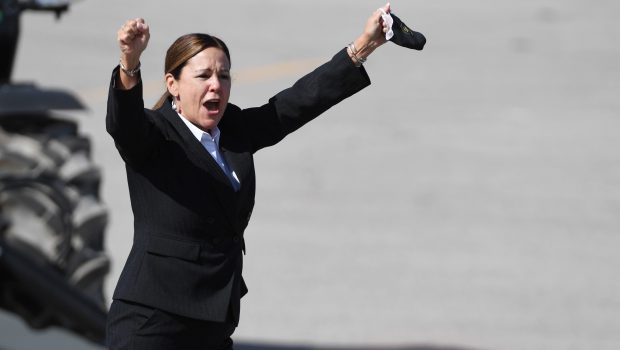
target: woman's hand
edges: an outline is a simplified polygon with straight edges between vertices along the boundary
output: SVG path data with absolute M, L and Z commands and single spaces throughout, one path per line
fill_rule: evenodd
M 361 65 L 372 52 L 378 47 L 387 42 L 385 34 L 389 29 L 382 19 L 383 12 L 390 14 L 390 4 L 388 3 L 381 8 L 376 10 L 367 20 L 362 34 L 355 40 L 348 50 L 349 55 L 356 65 Z
M 150 36 L 149 27 L 142 18 L 138 18 L 129 20 L 118 30 L 117 37 L 121 53 L 121 59 L 127 69 L 132 69 L 136 67 L 142 53 L 147 47 Z
M 364 34 L 367 38 L 367 40 L 374 42 L 378 46 L 383 44 L 387 42 L 385 38 L 385 34 L 389 29 L 382 19 L 383 12 L 389 15 L 390 11 L 390 3 L 388 3 L 381 8 L 375 11 L 369 18 L 366 23 L 364 30 Z
M 141 54 L 147 47 L 150 36 L 149 25 L 141 18 L 138 18 L 126 21 L 124 25 L 117 31 L 117 38 L 121 54 L 120 59 L 121 67 L 125 67 L 121 71 L 120 88 L 129 89 L 137 84 L 137 77 L 128 75 L 125 70 L 131 70 L 135 69 L 139 66 Z

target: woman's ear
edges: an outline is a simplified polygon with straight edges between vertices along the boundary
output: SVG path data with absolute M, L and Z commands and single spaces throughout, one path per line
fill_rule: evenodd
M 178 84 L 176 80 L 172 74 L 168 72 L 165 76 L 166 87 L 169 93 L 174 97 L 178 97 Z

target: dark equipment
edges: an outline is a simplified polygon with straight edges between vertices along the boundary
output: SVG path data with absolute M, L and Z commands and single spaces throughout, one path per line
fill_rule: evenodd
M 53 326 L 62 327 L 96 343 L 103 343 L 107 310 L 102 284 L 110 268 L 110 260 L 104 250 L 104 233 L 108 220 L 107 208 L 101 203 L 99 191 L 101 177 L 100 170 L 92 162 L 90 140 L 79 133 L 77 122 L 58 114 L 59 110 L 85 110 L 80 101 L 71 93 L 57 89 L 42 89 L 33 84 L 15 84 L 10 81 L 19 35 L 19 18 L 23 10 L 51 11 L 58 17 L 69 9 L 69 2 L 44 0 L 36 1 L 0 0 L 0 308 L 18 315 L 34 330 Z

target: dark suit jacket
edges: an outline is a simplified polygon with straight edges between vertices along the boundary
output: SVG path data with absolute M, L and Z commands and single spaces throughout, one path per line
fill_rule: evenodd
M 329 61 L 270 99 L 268 103 L 260 107 L 245 109 L 229 104 L 219 126 L 221 132 L 220 145 L 223 156 L 240 179 L 241 189 L 235 192 L 228 178 L 201 144 L 191 133 L 168 103 L 158 110 L 144 109 L 141 83 L 132 89 L 125 91 L 114 88 L 118 67 L 114 70 L 110 86 L 106 124 L 120 154 L 125 162 L 134 220 L 134 238 L 132 248 L 112 298 L 148 305 L 183 316 L 212 321 L 238 323 L 240 298 L 247 292 L 242 276 L 242 253 L 245 249 L 243 235 L 254 205 L 255 181 L 253 153 L 262 148 L 276 144 L 286 136 L 334 105 L 370 84 L 365 69 L 355 67 L 344 49 Z

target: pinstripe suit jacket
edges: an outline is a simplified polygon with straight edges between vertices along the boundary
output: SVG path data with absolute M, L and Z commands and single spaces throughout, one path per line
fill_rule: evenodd
M 118 67 L 113 72 L 109 93 L 106 125 L 125 164 L 134 219 L 134 236 L 132 248 L 112 298 L 139 303 L 184 316 L 211 321 L 238 323 L 240 298 L 247 292 L 241 273 L 244 244 L 243 235 L 254 205 L 255 185 L 253 154 L 260 149 L 273 145 L 332 106 L 371 84 L 365 70 L 354 66 L 343 49 L 329 61 L 299 80 L 291 87 L 277 94 L 261 107 L 245 109 L 229 104 L 219 126 L 221 131 L 220 148 L 223 156 L 240 179 L 241 187 L 236 193 L 226 175 L 167 103 L 158 110 L 144 109 L 141 83 L 127 91 L 114 88 Z

